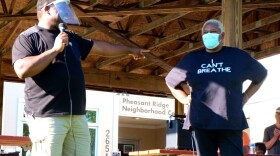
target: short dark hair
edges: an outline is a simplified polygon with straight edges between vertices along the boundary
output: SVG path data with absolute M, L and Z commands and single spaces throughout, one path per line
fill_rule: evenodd
M 255 142 L 255 147 L 258 147 L 261 151 L 262 149 L 264 155 L 266 152 L 266 147 L 264 143 L 262 142 L 257 142 L 256 144 Z
M 280 113 L 280 108 L 279 106 L 276 110 L 276 113 Z
M 37 11 L 39 11 L 43 8 L 45 4 L 48 4 L 56 0 L 37 0 L 37 6 L 36 4 Z

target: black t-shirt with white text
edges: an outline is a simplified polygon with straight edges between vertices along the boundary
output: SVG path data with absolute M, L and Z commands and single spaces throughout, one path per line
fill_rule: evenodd
M 166 81 L 172 88 L 179 88 L 181 83 L 188 83 L 191 88 L 191 93 L 190 118 L 191 126 L 195 128 L 208 129 L 242 130 L 248 127 L 243 110 L 242 99 L 242 85 L 245 80 L 250 80 L 253 82 L 260 82 L 267 76 L 267 70 L 256 60 L 247 53 L 237 48 L 226 47 L 224 46 L 219 52 L 211 53 L 206 52 L 205 49 L 192 52 L 183 57 L 179 63 L 170 71 L 166 77 Z

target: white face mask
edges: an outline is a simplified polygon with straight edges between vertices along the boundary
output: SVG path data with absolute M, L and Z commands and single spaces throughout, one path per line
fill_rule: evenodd
M 219 37 L 220 34 L 214 33 L 207 33 L 202 36 L 203 42 L 206 48 L 209 49 L 214 49 L 220 44 Z
M 53 5 L 54 5 L 59 15 L 59 16 L 64 23 L 69 24 L 75 25 L 79 25 L 80 23 L 72 7 L 71 6 L 70 1 L 68 0 L 57 0 L 49 4 L 48 5 L 48 6 Z

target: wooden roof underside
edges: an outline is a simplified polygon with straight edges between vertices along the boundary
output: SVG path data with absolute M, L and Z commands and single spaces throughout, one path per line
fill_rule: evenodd
M 91 54 L 88 57 L 83 63 L 83 67 L 86 79 L 86 83 L 88 88 L 112 91 L 128 92 L 142 94 L 165 96 L 170 94 L 164 83 L 164 78 L 168 72 L 185 54 L 203 47 L 200 32 L 203 23 L 207 20 L 212 18 L 221 19 L 222 13 L 222 0 L 70 0 L 81 22 L 81 26 L 68 26 L 68 28 L 85 37 L 94 39 L 103 40 L 113 43 L 145 48 L 152 51 L 146 55 L 147 59 L 143 60 L 133 60 L 131 56 L 123 56 L 108 58 Z M 279 53 L 279 41 L 280 33 L 279 29 L 280 11 L 280 0 L 243 0 L 242 6 L 243 10 L 242 15 L 242 48 L 257 59 L 268 57 Z M 11 48 L 16 37 L 23 31 L 29 27 L 37 23 L 36 10 L 35 8 L 37 0 L 0 0 L 0 35 L 1 71 L 1 75 L 3 80 L 21 81 L 16 77 L 11 64 Z

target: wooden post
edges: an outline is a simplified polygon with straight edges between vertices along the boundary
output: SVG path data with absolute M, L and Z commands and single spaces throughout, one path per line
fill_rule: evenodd
M 184 105 L 179 102 L 178 100 L 175 100 L 175 114 L 179 115 L 183 115 L 184 113 Z
M 3 98 L 4 86 L 4 82 L 1 76 L 0 79 L 0 126 L 1 126 L 0 130 L 0 134 L 2 134 L 2 122 L 3 116 L 1 115 L 3 115 L 2 111 L 3 113 Z M 2 55 L 0 59 L 1 61 L 2 63 Z M 0 65 L 0 70 L 1 68 L 1 63 Z
M 227 1 L 222 1 L 222 20 L 224 27 L 225 36 L 224 37 L 224 45 L 227 46 L 242 48 L 242 1 L 240 0 L 225 0 Z

